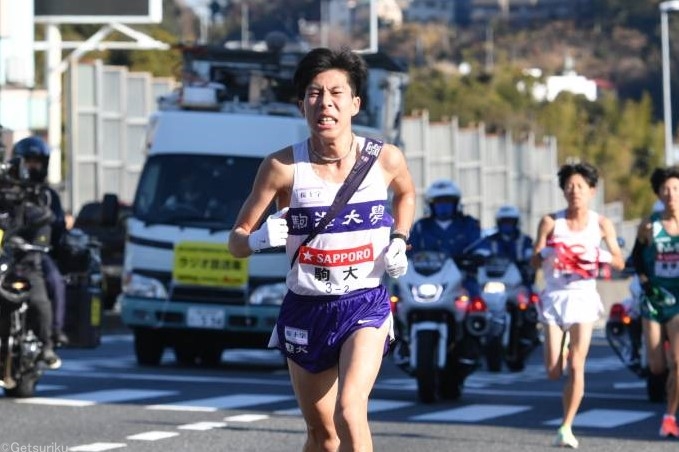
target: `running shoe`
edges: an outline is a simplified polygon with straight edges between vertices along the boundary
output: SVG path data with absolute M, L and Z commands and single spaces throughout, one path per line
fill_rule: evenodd
M 676 423 L 676 418 L 668 416 L 664 416 L 660 429 L 659 433 L 661 437 L 679 437 L 679 428 Z
M 575 449 L 578 448 L 579 443 L 573 434 L 569 427 L 562 426 L 558 429 L 556 437 L 554 440 L 553 445 L 557 447 L 562 447 L 571 448 Z

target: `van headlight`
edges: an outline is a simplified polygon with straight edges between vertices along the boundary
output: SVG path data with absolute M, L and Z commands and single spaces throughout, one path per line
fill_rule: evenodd
M 147 298 L 166 299 L 168 298 L 168 293 L 164 285 L 159 280 L 132 273 L 123 279 L 122 291 L 128 296 Z
M 287 287 L 285 283 L 276 283 L 274 284 L 268 284 L 262 285 L 253 290 L 249 298 L 249 303 L 252 305 L 280 306 L 287 291 Z

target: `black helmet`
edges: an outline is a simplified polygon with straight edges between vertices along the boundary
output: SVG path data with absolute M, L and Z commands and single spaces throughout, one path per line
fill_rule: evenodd
M 41 170 L 32 170 L 28 172 L 31 179 L 36 182 L 43 182 L 47 177 L 49 161 L 50 151 L 49 147 L 42 138 L 35 136 L 31 136 L 22 139 L 13 146 L 12 157 L 33 158 L 41 160 L 43 164 Z

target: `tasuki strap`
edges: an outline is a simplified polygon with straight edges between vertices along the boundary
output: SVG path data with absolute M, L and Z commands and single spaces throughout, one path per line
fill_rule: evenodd
M 377 159 L 382 149 L 384 142 L 366 137 L 364 146 L 358 158 L 344 182 L 339 189 L 333 202 L 326 213 L 321 219 L 295 252 L 290 265 L 294 265 L 299 253 L 300 248 L 306 245 L 324 229 L 341 211 L 358 188 Z

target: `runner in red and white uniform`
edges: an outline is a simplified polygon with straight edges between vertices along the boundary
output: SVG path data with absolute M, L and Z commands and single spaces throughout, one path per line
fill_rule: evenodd
M 611 267 L 620 270 L 625 266 L 612 222 L 607 218 L 590 210 L 589 205 L 594 196 L 598 179 L 598 170 L 585 162 L 563 165 L 558 172 L 559 185 L 568 204 L 565 210 L 544 216 L 539 223 L 532 264 L 537 269 L 541 268 L 545 282 L 545 287 L 541 295 L 540 315 L 545 334 L 544 353 L 545 368 L 550 379 L 559 379 L 563 374 L 564 367 L 568 368 L 568 376 L 563 391 L 563 419 L 553 445 L 577 448 L 579 443 L 572 432 L 571 427 L 584 394 L 584 373 L 586 357 L 589 349 L 594 323 L 603 311 L 601 300 L 596 288 L 599 263 L 610 263 Z M 570 337 L 567 363 L 564 363 L 564 348 L 567 332 Z M 608 251 L 599 248 L 603 239 Z

